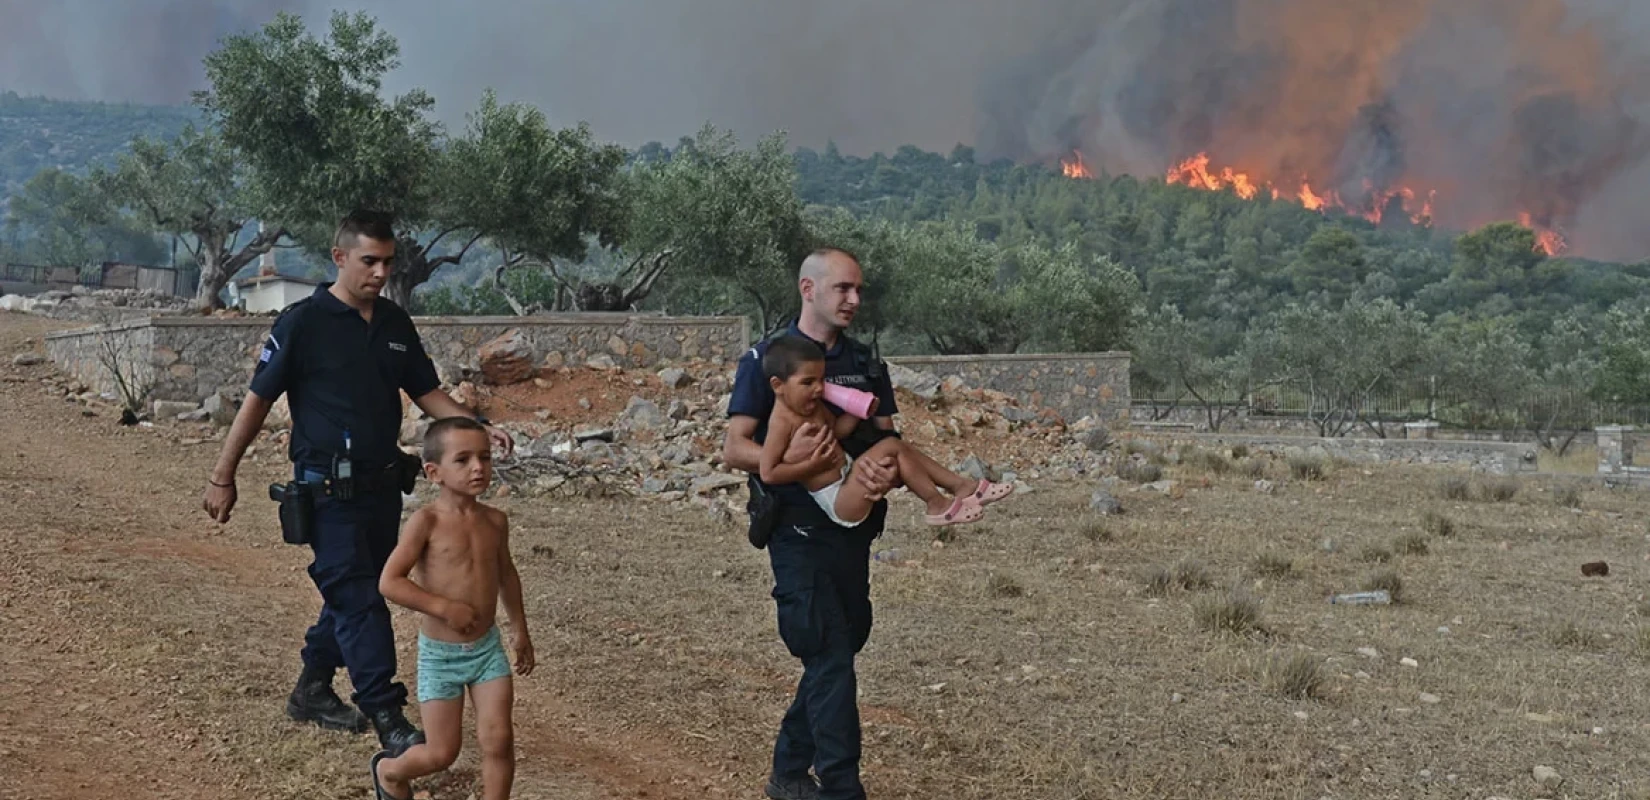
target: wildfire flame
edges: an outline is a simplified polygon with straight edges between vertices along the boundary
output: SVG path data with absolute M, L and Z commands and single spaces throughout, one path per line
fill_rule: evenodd
M 1061 163 L 1062 171 L 1066 177 L 1087 179 L 1094 177 L 1084 162 L 1081 152 L 1074 151 L 1071 160 L 1062 159 Z
M 1568 245 L 1562 230 L 1534 224 L 1531 213 L 1525 212 L 1519 215 L 1519 224 L 1535 232 L 1535 241 L 1534 250 L 1550 257 L 1556 256 L 1565 251 Z

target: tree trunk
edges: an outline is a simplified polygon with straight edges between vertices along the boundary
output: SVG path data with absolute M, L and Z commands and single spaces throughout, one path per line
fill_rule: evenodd
M 199 268 L 199 281 L 194 303 L 197 309 L 204 312 L 209 312 L 221 309 L 225 306 L 220 295 L 233 273 L 228 269 L 225 256 L 220 246 L 211 246 L 203 241 L 197 261 Z
M 389 277 L 382 295 L 402 308 L 410 310 L 413 290 L 431 277 L 437 265 L 431 263 L 426 250 L 414 239 L 403 236 L 398 239 L 394 269 Z

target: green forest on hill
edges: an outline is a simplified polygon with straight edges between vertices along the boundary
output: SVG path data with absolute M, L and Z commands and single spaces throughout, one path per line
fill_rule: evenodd
M 940 154 L 908 146 L 868 157 L 790 147 L 781 134 L 745 144 L 710 126 L 671 145 L 651 143 L 630 151 L 605 144 L 585 126 L 554 129 L 537 109 L 483 99 L 466 124 L 449 130 L 431 121 L 434 98 L 416 91 L 397 97 L 328 82 L 352 69 L 380 70 L 396 45 L 366 17 L 338 15 L 322 48 L 283 48 L 315 36 L 286 16 L 256 34 L 232 38 L 206 61 L 213 88 L 188 109 L 68 103 L 0 94 L 0 169 L 8 215 L 0 261 L 51 263 L 161 259 L 175 238 L 201 263 L 204 305 L 218 302 L 217 287 L 279 243 L 284 271 L 324 273 L 324 232 L 340 210 L 359 203 L 392 211 L 403 221 L 402 278 L 390 294 L 426 313 L 511 314 L 543 309 L 646 309 L 695 314 L 748 314 L 765 328 L 795 312 L 794 268 L 808 248 L 829 242 L 858 252 L 871 287 L 857 329 L 889 352 L 986 353 L 1126 349 L 1136 352 L 1135 396 L 1201 408 L 1217 426 L 1235 401 L 1309 413 L 1326 434 L 1384 430 L 1375 419 L 1430 415 L 1480 427 L 1524 428 L 1556 441 L 1558 431 L 1636 415 L 1650 400 L 1650 350 L 1643 297 L 1650 288 L 1650 263 L 1614 264 L 1543 255 L 1533 232 L 1509 221 L 1460 232 L 1311 211 L 1288 200 L 1249 199 L 1131 176 L 1067 177 L 1045 164 L 981 163 L 966 145 Z M 331 92 L 274 91 L 267 69 L 309 78 Z M 368 143 L 350 133 L 365 114 L 379 137 Z M 268 238 L 250 235 L 256 219 L 271 224 Z M 271 66 L 267 53 L 297 60 Z

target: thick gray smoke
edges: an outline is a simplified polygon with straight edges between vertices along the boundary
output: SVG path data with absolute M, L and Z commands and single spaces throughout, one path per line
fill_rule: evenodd
M 473 0 L 466 4 L 425 0 L 345 0 L 340 7 L 370 12 L 403 43 L 403 63 L 390 88 L 421 86 L 434 92 L 442 117 L 457 126 L 484 86 L 543 107 L 558 124 L 588 119 L 602 136 L 628 144 L 673 139 L 710 120 L 749 138 L 785 128 L 795 143 L 865 153 L 910 144 L 942 151 L 959 142 L 974 144 L 982 156 L 1051 162 L 1080 149 L 1090 167 L 1151 177 L 1198 153 L 1291 194 L 1305 181 L 1360 214 L 1380 210 L 1406 188 L 1420 196 L 1433 191 L 1437 222 L 1458 228 L 1528 214 L 1537 224 L 1563 227 L 1583 254 L 1621 259 L 1650 256 L 1650 235 L 1639 210 L 1650 179 L 1650 4 L 1637 0 L 988 0 L 839 0 L 829 3 L 778 3 L 761 0 Z M 201 80 L 200 58 L 226 33 L 256 27 L 280 9 L 299 11 L 319 29 L 334 4 L 315 0 L 0 0 L 0 89 L 97 99 L 182 103 Z

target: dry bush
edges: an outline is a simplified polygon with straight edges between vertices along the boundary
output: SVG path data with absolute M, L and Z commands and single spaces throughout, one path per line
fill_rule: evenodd
M 1555 503 L 1565 508 L 1578 509 L 1582 507 L 1582 493 L 1580 487 L 1573 484 L 1566 484 L 1554 488 Z
M 1426 536 L 1420 533 L 1411 532 L 1398 536 L 1393 543 L 1392 548 L 1395 552 L 1411 555 L 1427 555 L 1429 551 L 1429 546 Z
M 1235 590 L 1223 594 L 1200 597 L 1193 607 L 1194 616 L 1199 626 L 1209 632 L 1239 636 L 1262 631 L 1260 602 L 1254 596 L 1240 590 Z
M 1147 596 L 1161 597 L 1177 589 L 1188 591 L 1201 591 L 1213 585 L 1207 569 L 1201 562 L 1194 560 L 1185 560 L 1171 567 L 1159 566 L 1152 568 L 1144 575 Z
M 1118 475 L 1121 479 L 1135 483 L 1143 484 L 1156 482 L 1162 479 L 1163 471 L 1161 467 L 1150 462 L 1144 463 L 1129 462 L 1118 467 Z
M 1385 563 L 1391 561 L 1394 556 L 1393 551 L 1384 546 L 1380 545 L 1367 545 L 1360 551 L 1359 560 L 1368 563 Z
M 1489 502 L 1505 503 L 1511 501 L 1517 494 L 1521 485 L 1517 479 L 1503 477 L 1485 480 L 1481 487 L 1482 498 Z
M 1230 447 L 1231 458 L 1235 460 L 1240 460 L 1246 458 L 1250 455 L 1250 448 L 1244 444 L 1237 444 Z
M 1276 553 L 1263 553 L 1255 559 L 1254 570 L 1259 576 L 1275 578 L 1288 578 L 1296 576 L 1294 563 L 1289 557 Z
M 1321 481 L 1327 477 L 1330 467 L 1330 459 L 1320 454 L 1297 454 L 1289 457 L 1288 462 L 1291 474 L 1296 480 L 1313 481 Z
M 1081 527 L 1079 532 L 1083 539 L 1092 543 L 1107 543 L 1115 541 L 1116 537 L 1115 532 L 1102 520 L 1090 520 Z
M 1430 535 L 1441 538 L 1448 538 L 1454 535 L 1455 527 L 1452 520 L 1440 513 L 1429 511 L 1423 515 L 1421 525 L 1423 530 Z
M 1597 650 L 1602 648 L 1603 642 L 1602 635 L 1597 631 L 1579 624 L 1572 620 L 1568 620 L 1556 627 L 1549 633 L 1549 639 L 1555 646 L 1585 650 Z
M 1268 465 L 1266 461 L 1258 457 L 1248 457 L 1240 461 L 1238 465 L 1239 472 L 1249 478 L 1258 480 L 1266 477 L 1268 470 Z
M 1633 643 L 1635 655 L 1641 659 L 1650 660 L 1650 626 L 1643 626 L 1636 629 L 1634 633 Z
M 998 598 L 1013 598 L 1022 597 L 1025 593 L 1024 588 L 1013 578 L 996 573 L 992 573 L 987 580 L 987 591 L 990 596 Z
M 1451 475 L 1440 479 L 1438 486 L 1440 496 L 1448 500 L 1465 501 L 1471 499 L 1472 485 L 1468 477 L 1460 475 Z
M 1199 450 L 1194 452 L 1193 459 L 1190 464 L 1194 467 L 1215 475 L 1223 475 L 1231 471 L 1233 464 L 1225 455 L 1217 451 L 1209 450 Z
M 1394 604 L 1402 602 L 1403 590 L 1402 580 L 1395 570 L 1389 569 L 1378 569 L 1367 574 L 1360 583 L 1360 591 L 1386 591 Z
M 1320 659 L 1306 653 L 1294 653 L 1289 655 L 1275 654 L 1266 661 L 1262 677 L 1270 691 L 1292 699 L 1312 699 L 1319 696 L 1324 682 Z

